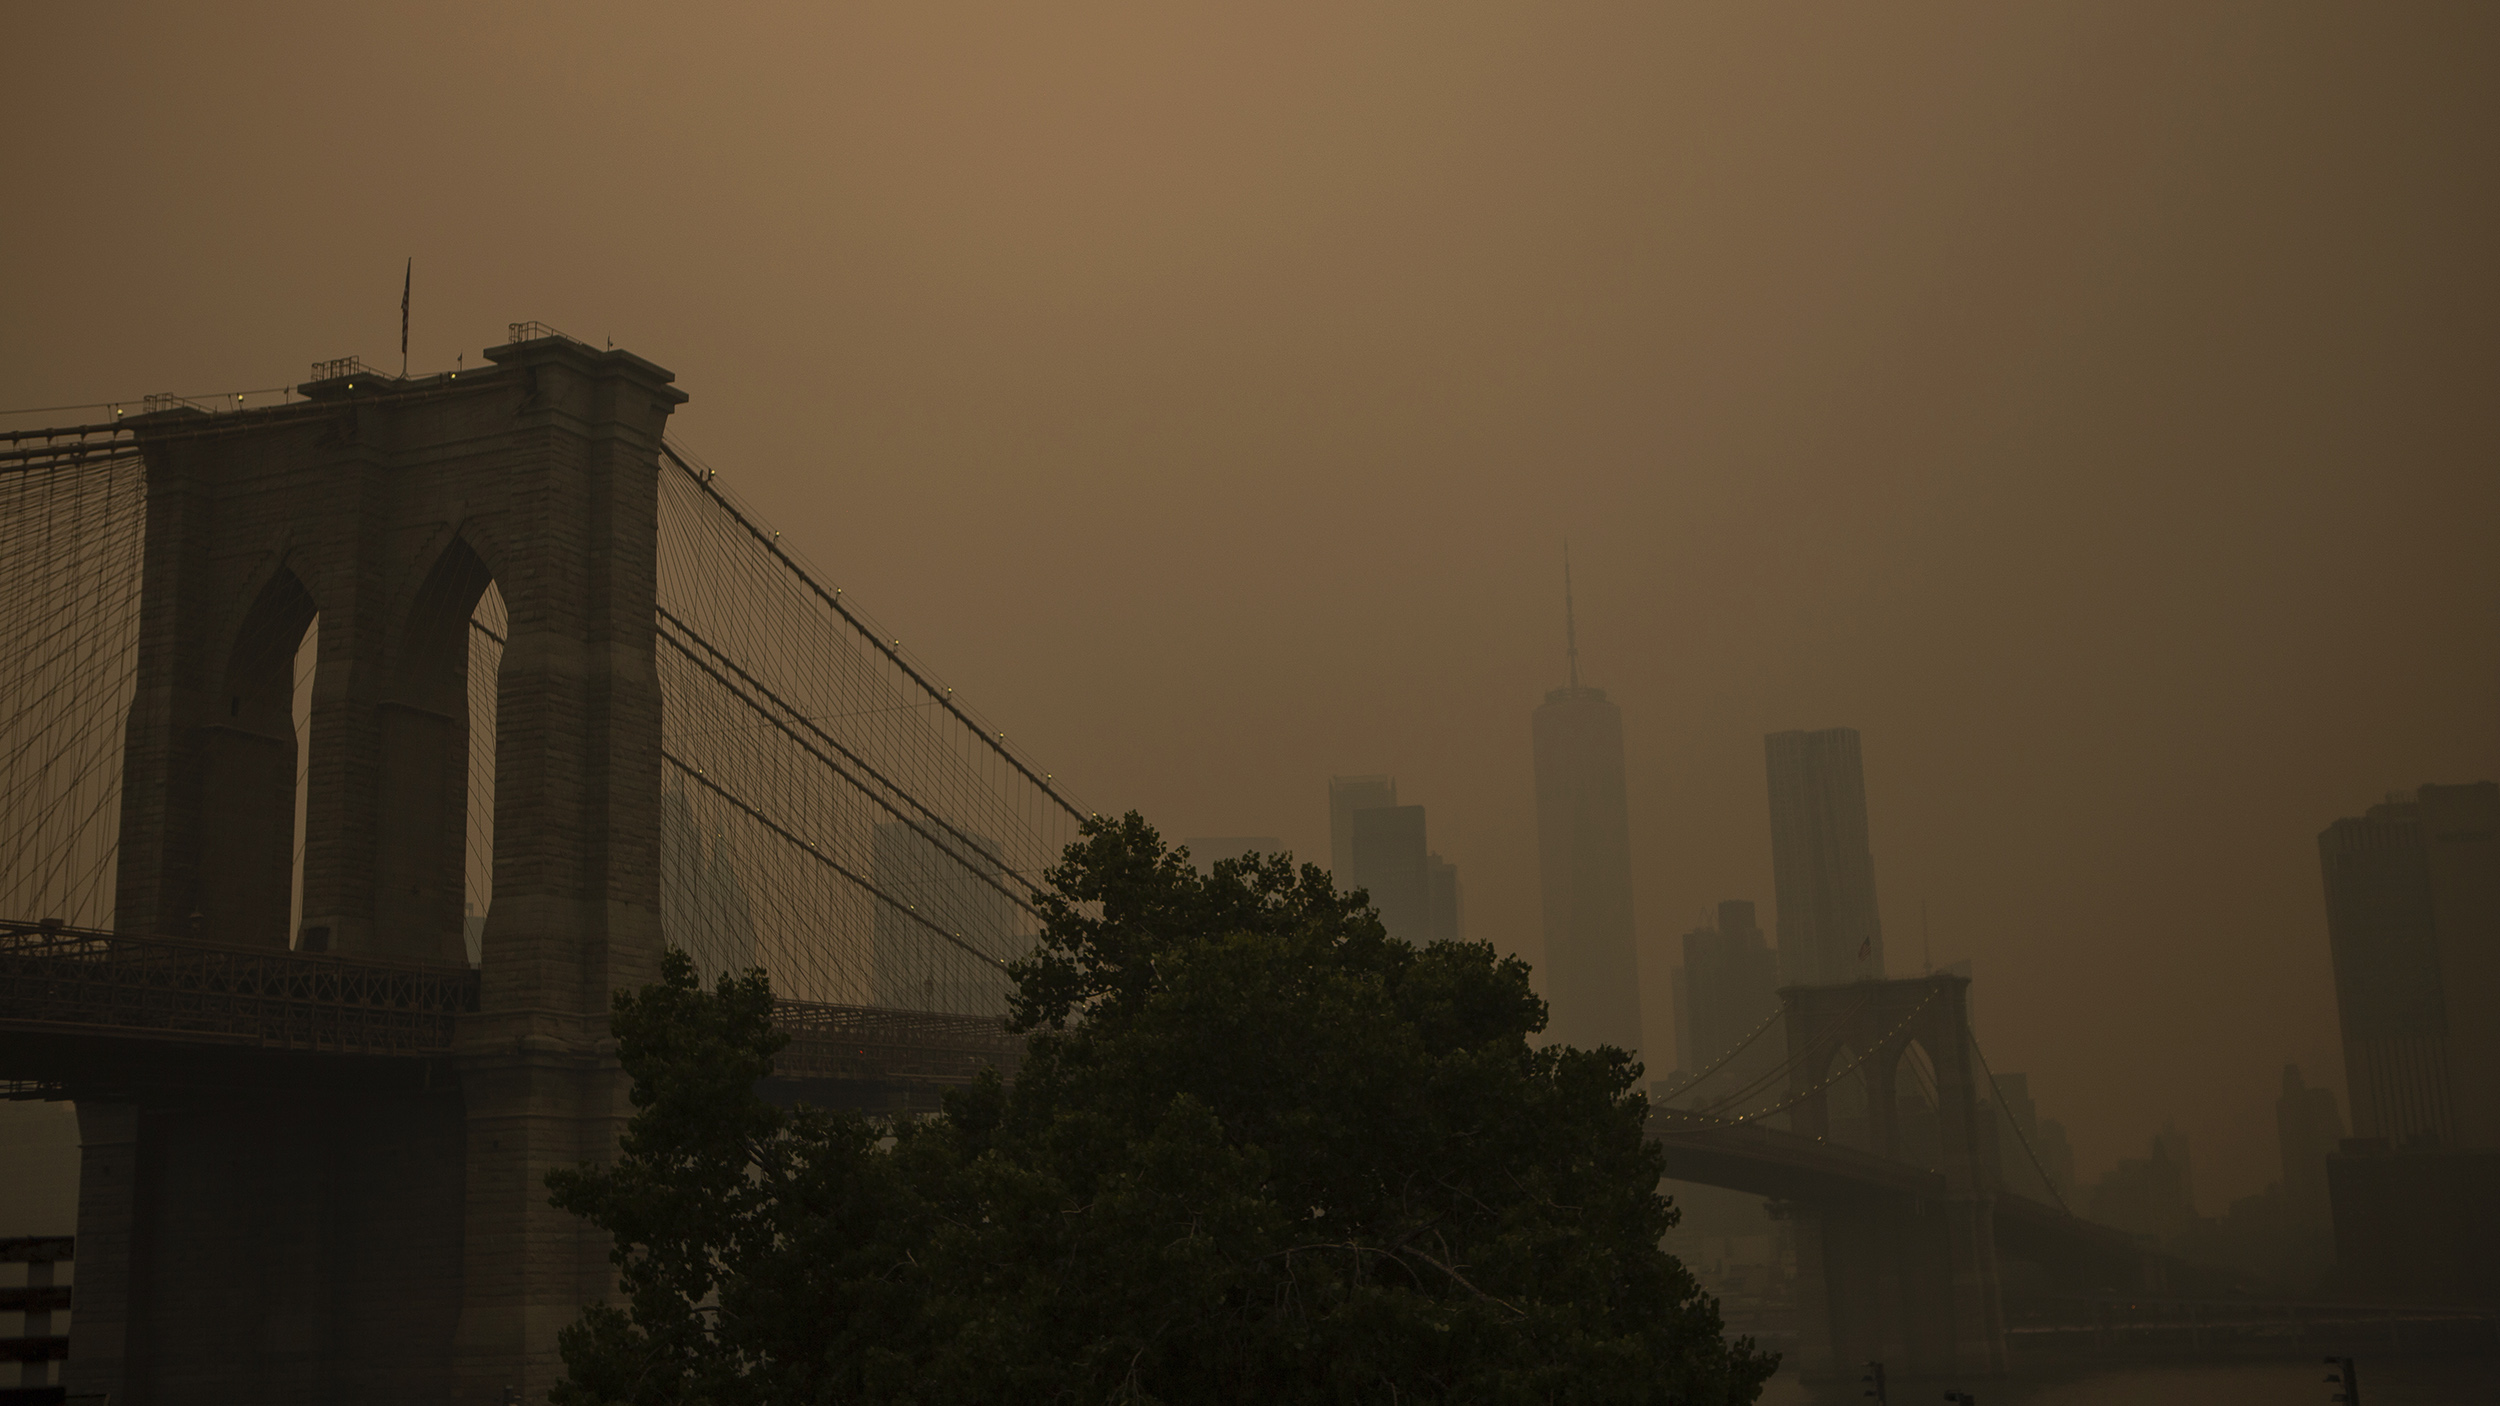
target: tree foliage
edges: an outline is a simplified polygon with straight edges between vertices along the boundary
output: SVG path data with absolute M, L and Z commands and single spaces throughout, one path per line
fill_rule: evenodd
M 615 1163 L 551 1176 L 556 1199 L 614 1234 L 622 1295 L 566 1332 L 560 1405 L 839 1402 L 1751 1402 L 1776 1360 L 1723 1335 L 1715 1304 L 1657 1243 L 1673 1222 L 1628 1056 L 1534 1044 L 1545 1018 L 1524 965 L 1481 944 L 1413 945 L 1388 938 L 1363 901 L 1280 856 L 1222 862 L 1205 878 L 1134 815 L 1090 822 L 1038 896 L 1043 942 L 1017 969 L 1013 1024 L 1031 1038 L 1019 1073 L 952 1093 L 941 1116 L 890 1124 L 821 1109 L 777 1109 L 755 1091 L 778 1047 L 764 975 L 725 976 L 708 992 L 674 953 L 661 983 L 619 1000 L 614 1025 L 638 1111 Z

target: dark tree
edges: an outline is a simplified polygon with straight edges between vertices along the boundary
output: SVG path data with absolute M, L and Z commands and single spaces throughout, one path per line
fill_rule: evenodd
M 593 1311 L 566 1337 L 566 1402 L 1751 1402 L 1776 1360 L 1723 1336 L 1715 1305 L 1657 1242 L 1673 1221 L 1627 1055 L 1534 1046 L 1544 1018 L 1524 965 L 1483 945 L 1391 941 L 1360 898 L 1337 894 L 1323 871 L 1278 857 L 1225 862 L 1203 878 L 1134 815 L 1089 823 L 1039 897 L 1045 940 L 1016 973 L 1015 1022 L 1031 1043 L 1012 1087 L 993 1079 L 949 1097 L 943 1116 L 890 1128 L 809 1109 L 783 1115 L 752 1091 L 777 1045 L 760 974 L 702 991 L 679 956 L 660 985 L 619 1003 L 617 1033 L 641 1113 L 615 1166 L 560 1175 L 557 1199 L 615 1233 L 627 1304 Z

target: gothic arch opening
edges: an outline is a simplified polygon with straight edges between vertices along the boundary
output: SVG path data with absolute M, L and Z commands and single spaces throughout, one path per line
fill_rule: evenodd
M 495 814 L 497 713 L 501 663 L 509 627 L 508 611 L 499 588 L 490 581 L 471 611 L 467 676 L 468 758 L 463 883 L 463 942 L 465 959 L 473 966 L 481 964 L 483 933 L 493 894 Z
M 412 597 L 393 644 L 387 682 L 373 709 L 376 758 L 373 823 L 372 950 L 376 955 L 448 962 L 469 961 L 470 917 L 483 917 L 469 884 L 476 743 L 473 733 L 478 645 L 475 614 L 493 583 L 485 563 L 465 540 L 454 537 Z M 491 759 L 488 764 L 486 846 L 491 887 Z M 493 738 L 490 701 L 485 743 L 491 757 Z M 492 674 L 481 682 L 492 696 Z
M 293 848 L 290 879 L 290 902 L 287 932 L 290 946 L 301 942 L 310 785 L 311 714 L 319 648 L 319 617 L 316 611 L 297 646 L 292 664 L 293 684 L 291 707 L 295 753 Z
M 192 906 L 177 922 L 189 935 L 227 944 L 284 948 L 289 944 L 299 746 L 294 726 L 295 665 L 316 610 L 313 598 L 293 571 L 281 565 L 256 595 L 236 632 L 218 693 L 211 697 L 199 736 L 198 862 Z
M 1896 1155 L 1902 1160 L 1922 1167 L 1940 1166 L 1942 1155 L 1935 1063 L 1923 1042 L 1913 1038 L 1897 1054 L 1893 1081 L 1899 1146 Z

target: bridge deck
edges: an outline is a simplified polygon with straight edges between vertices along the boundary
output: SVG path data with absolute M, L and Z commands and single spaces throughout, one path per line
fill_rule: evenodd
M 0 920 L 0 1075 L 19 1096 L 59 1096 L 77 1086 L 224 1086 L 446 1075 L 454 1052 L 459 1018 L 479 1007 L 480 978 L 472 968 L 255 948 Z M 852 1105 L 890 1103 L 881 1091 L 969 1084 L 985 1066 L 1013 1072 L 1023 1045 L 996 1018 L 787 1001 L 778 1004 L 775 1020 L 793 1039 L 776 1060 L 776 1092 Z
M 1652 1115 L 1649 1136 L 1665 1150 L 1669 1178 L 1760 1194 L 1770 1198 L 1813 1201 L 1884 1199 L 1909 1202 L 1943 1199 L 1949 1191 L 1943 1174 L 1842 1144 L 1756 1124 L 1692 1118 L 1665 1109 Z M 2091 1222 L 2026 1197 L 1999 1192 L 1992 1197 L 1993 1219 L 1999 1249 L 2036 1263 L 2064 1265 L 2112 1282 L 2132 1282 L 2140 1275 L 2145 1252 L 2128 1233 Z
M 1753 1192 L 1780 1199 L 1824 1199 L 1836 1196 L 1935 1200 L 1947 1194 L 1943 1174 L 1841 1144 L 1759 1124 L 1687 1117 L 1664 1109 L 1652 1115 L 1649 1135 L 1666 1153 L 1670 1178 Z

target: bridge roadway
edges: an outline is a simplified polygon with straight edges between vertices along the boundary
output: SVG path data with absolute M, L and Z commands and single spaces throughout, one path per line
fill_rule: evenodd
M 456 1079 L 455 1038 L 459 1017 L 478 1008 L 479 975 L 471 969 L 132 935 L 21 921 L 0 921 L 0 1078 L 17 1096 L 121 1096 L 268 1087 L 443 1086 Z M 775 1022 L 791 1036 L 768 1089 L 771 1096 L 867 1110 L 933 1109 L 946 1088 L 968 1083 L 986 1066 L 1013 1073 L 1022 1045 L 993 1019 L 941 1013 L 782 1001 Z M 1762 1124 L 1698 1120 L 1661 1110 L 1650 1122 L 1671 1178 L 1796 1202 L 1871 1202 L 1910 1207 L 1947 1198 L 1942 1172 Z M 2142 1255 L 2127 1235 L 2018 1195 L 1994 1197 L 1995 1233 L 2003 1250 L 2036 1263 L 2128 1271 Z
M 455 1037 L 460 1017 L 479 1008 L 480 974 L 466 967 L 365 959 L 71 928 L 52 923 L 0 921 L 0 1089 L 12 1096 L 131 1101 L 253 1089 L 450 1087 L 458 1080 Z M 937 1013 L 784 1001 L 775 1022 L 792 1037 L 766 1090 L 772 1097 L 874 1111 L 933 1110 L 946 1088 L 968 1083 L 987 1065 L 1013 1072 L 1022 1044 L 994 1019 Z
M 1920 1207 L 1946 1201 L 1951 1194 L 1944 1173 L 1842 1144 L 1765 1125 L 1693 1118 L 1662 1110 L 1652 1115 L 1649 1135 L 1665 1153 L 1670 1179 L 1758 1194 L 1772 1200 L 1814 1204 L 1857 1203 L 1915 1214 Z M 1995 1241 L 1999 1252 L 2041 1267 L 2055 1279 L 2107 1288 L 2138 1288 L 2145 1269 L 2144 1251 L 2126 1232 L 2081 1219 L 2051 1205 L 2001 1191 L 1991 1199 Z

